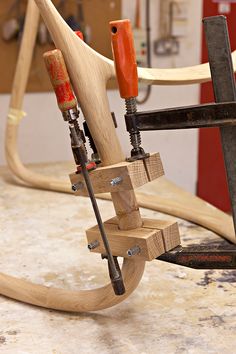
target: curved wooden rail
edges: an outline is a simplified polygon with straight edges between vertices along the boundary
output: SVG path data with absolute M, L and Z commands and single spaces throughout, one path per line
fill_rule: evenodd
M 82 290 L 77 292 L 47 287 L 30 283 L 4 274 L 0 274 L 0 294 L 35 305 L 61 310 L 81 312 L 79 311 L 93 311 L 106 308 L 114 305 L 122 301 L 129 296 L 139 283 L 142 277 L 145 266 L 145 261 L 137 262 L 133 260 L 124 260 L 123 270 L 123 275 L 126 288 L 126 293 L 122 296 L 115 296 L 112 286 L 110 284 L 104 287 L 87 291 Z M 18 127 L 20 120 L 23 115 L 22 108 L 22 103 L 25 91 L 38 27 L 39 13 L 37 8 L 33 0 L 29 0 L 23 38 L 15 75 L 8 119 L 6 138 L 6 155 L 8 163 L 11 169 L 19 178 L 28 183 L 40 188 L 50 189 L 53 184 L 53 189 L 60 189 L 57 181 L 38 176 L 25 168 L 21 161 L 17 152 L 17 139 Z M 105 108 L 101 110 L 100 116 L 103 118 L 104 122 L 99 121 L 101 125 L 105 124 L 107 129 L 107 137 L 104 133 L 97 142 L 104 164 L 110 164 L 118 162 L 124 159 L 118 140 L 114 132 L 114 127 L 110 117 L 110 112 L 108 109 L 108 104 L 105 100 L 98 103 L 100 96 L 98 96 L 96 102 L 98 107 L 103 103 Z M 112 197 L 115 207 L 119 212 L 120 222 L 119 224 L 120 228 L 128 228 L 131 224 L 134 228 L 140 226 L 141 221 L 134 193 L 131 190 L 128 194 L 128 200 L 118 193 L 113 193 Z M 92 112 L 88 110 L 87 114 L 91 121 L 94 117 Z M 97 85 L 97 89 L 101 84 L 102 93 L 104 90 L 98 76 Z M 112 135 L 111 151 L 106 147 L 109 143 Z M 96 127 L 97 122 L 92 120 L 91 125 Z M 128 216 L 124 215 L 127 209 L 129 212 Z
M 120 297 L 115 296 L 110 285 L 95 290 L 75 292 L 41 286 L 0 273 L 0 293 L 6 296 L 35 305 L 54 309 L 78 312 L 98 310 L 112 306 L 124 300 L 138 285 L 142 277 L 145 263 L 124 260 L 123 273 L 126 286 L 126 294 Z M 6 155 L 8 164 L 13 173 L 23 182 L 34 187 L 63 192 L 71 192 L 69 183 L 41 175 L 33 172 L 24 166 L 19 156 L 17 146 L 18 126 L 23 115 L 22 104 L 29 72 L 37 30 L 39 14 L 33 0 L 29 0 L 24 34 L 15 75 L 6 132 Z M 76 76 L 73 68 L 78 68 L 77 56 L 72 61 L 68 51 L 69 47 L 74 49 L 81 56 L 83 65 L 85 62 L 88 70 L 92 65 L 97 73 L 96 82 L 101 95 L 95 99 L 104 98 L 102 102 L 108 113 L 109 107 L 107 102 L 105 89 L 107 81 L 115 78 L 113 62 L 97 53 L 77 38 L 60 17 L 50 1 L 46 0 L 35 0 L 53 37 L 57 46 L 63 51 L 70 72 L 74 72 L 72 78 L 81 76 L 81 68 L 77 69 Z M 140 207 L 141 206 L 169 213 L 198 223 L 209 228 L 235 243 L 235 238 L 230 217 L 192 195 L 186 193 L 167 180 L 163 179 L 166 189 L 172 190 L 177 197 L 174 202 L 167 198 L 141 194 L 137 194 Z M 209 64 L 204 64 L 192 67 L 176 69 L 149 69 L 139 68 L 139 79 L 147 84 L 170 85 L 190 84 L 210 81 Z M 89 95 L 89 90 L 85 82 L 79 83 L 75 81 L 74 86 L 75 91 L 81 103 L 80 91 L 81 87 Z M 88 102 L 82 96 L 82 108 L 86 117 L 92 116 Z M 233 52 L 233 62 L 236 67 L 236 53 Z M 186 202 L 192 206 L 191 210 L 183 206 Z M 106 157 L 106 151 L 101 148 L 100 153 Z M 117 145 L 118 155 L 121 159 L 120 147 Z M 104 195 L 100 198 L 109 199 L 108 195 Z M 107 136 L 103 134 L 101 138 L 106 140 Z M 96 124 L 92 131 L 96 131 Z M 101 144 L 95 138 L 96 143 Z M 85 65 L 82 70 L 86 71 Z
M 142 277 L 144 269 L 145 263 L 144 261 L 139 262 L 131 261 L 125 258 L 122 270 L 123 277 L 126 288 L 126 293 L 121 296 L 115 296 L 111 283 L 105 286 L 97 289 L 76 291 L 61 289 L 34 284 L 30 282 L 0 273 L 0 293 L 5 296 L 27 303 L 38 306 L 58 310 L 76 312 L 85 312 L 101 310 L 111 307 L 125 300 L 137 287 Z

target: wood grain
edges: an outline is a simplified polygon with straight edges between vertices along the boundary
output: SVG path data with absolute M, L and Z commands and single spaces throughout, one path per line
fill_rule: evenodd
M 30 304 L 38 306 L 62 311 L 83 312 L 102 310 L 113 306 L 125 300 L 133 291 L 138 285 L 142 277 L 144 269 L 145 262 L 141 260 L 137 261 L 133 260 L 125 259 L 123 264 L 122 271 L 124 281 L 126 289 L 126 293 L 121 296 L 115 296 L 111 283 L 105 286 L 97 289 L 87 290 L 73 291 L 39 285 L 30 282 L 23 279 L 19 279 L 11 276 L 0 273 L 0 293 L 7 297 Z
M 128 258 L 127 251 L 133 247 L 138 246 L 141 252 L 133 257 L 137 260 L 141 259 L 145 261 L 151 261 L 157 257 L 165 252 L 163 241 L 162 232 L 153 228 L 141 227 L 143 228 L 136 228 L 135 230 L 131 230 L 125 231 L 118 228 L 118 224 L 117 217 L 115 223 L 108 222 L 110 221 L 104 223 L 105 228 L 106 232 L 113 255 Z M 104 254 L 105 253 L 105 249 L 101 239 L 101 236 L 97 225 L 85 231 L 86 232 L 88 244 L 99 240 L 99 246 L 92 251 L 92 252 Z
M 75 35 L 61 20 L 49 0 L 36 0 L 56 43 L 60 43 L 60 48 L 64 53 L 71 75 L 74 79 L 74 88 L 78 98 L 82 98 L 82 107 L 100 154 L 107 165 L 119 162 L 124 159 L 119 143 L 116 137 L 113 145 L 114 149 L 107 148 L 110 140 L 109 134 L 114 132 L 114 126 L 107 117 L 110 112 L 105 89 L 107 82 L 115 77 L 113 62 L 95 52 L 79 40 Z M 127 291 L 124 297 L 115 297 L 111 286 L 84 292 L 69 292 L 65 290 L 49 288 L 37 285 L 2 274 L 0 276 L 0 291 L 3 295 L 40 306 L 71 311 L 86 311 L 102 309 L 113 305 L 121 301 L 131 293 L 138 284 L 142 276 L 145 263 L 141 261 L 137 262 L 125 260 L 123 270 Z M 140 194 L 138 196 L 140 205 L 173 214 L 204 225 L 235 243 L 236 241 L 231 218 L 208 204 L 180 189 L 165 179 L 164 188 L 171 196 L 162 197 Z M 66 192 L 70 192 L 70 187 L 68 183 L 49 177 L 45 177 L 32 171 L 24 166 L 19 156 L 17 146 L 18 124 L 13 125 L 8 123 L 6 138 L 6 147 L 8 163 L 14 174 L 27 184 L 39 188 Z M 150 84 L 168 85 L 175 84 L 189 84 L 210 81 L 209 64 L 205 64 L 194 67 L 177 69 L 139 69 L 139 80 Z M 115 192 L 112 196 L 121 228 L 126 228 L 130 220 L 132 228 L 137 227 L 140 218 L 137 202 L 133 192 L 125 194 Z M 16 74 L 20 78 L 17 82 L 19 88 L 14 87 L 11 102 L 11 107 L 22 111 L 22 104 L 28 72 L 28 65 L 22 64 L 24 71 L 24 79 L 20 75 L 19 64 Z M 30 62 L 31 47 L 34 43 L 35 36 L 31 36 L 28 46 L 24 45 L 18 61 Z M 28 30 L 25 30 L 25 36 L 34 35 L 34 26 L 30 27 L 30 10 L 35 16 L 33 21 L 37 21 L 37 14 L 32 0 L 29 0 L 28 25 Z M 105 126 L 108 130 L 101 128 L 96 120 L 100 123 L 105 112 Z M 93 82 L 98 91 L 92 90 L 88 82 Z M 68 48 L 73 48 L 75 56 L 71 58 Z M 232 56 L 235 69 L 236 65 L 236 51 Z M 90 75 L 83 79 L 83 71 Z M 78 65 L 78 60 L 81 56 L 82 65 Z M 97 74 L 90 73 L 92 67 Z M 102 198 L 111 198 L 103 194 Z M 95 108 L 96 114 L 91 111 Z M 26 43 L 30 39 L 26 38 Z
M 154 219 L 146 218 L 142 218 L 143 223 L 142 228 L 143 230 L 147 229 L 149 233 L 151 229 L 152 230 L 159 231 L 161 232 L 162 242 L 163 242 L 162 246 L 164 249 L 164 251 L 169 251 L 178 246 L 181 244 L 180 234 L 179 232 L 178 223 L 167 220 Z M 105 224 L 117 225 L 118 221 L 116 217 L 107 220 Z M 153 257 L 156 258 L 157 256 Z
M 132 162 L 124 162 L 113 165 L 103 167 L 99 167 L 89 173 L 91 182 L 93 186 L 94 192 L 97 194 L 101 193 L 116 192 L 126 191 L 130 190 L 135 189 L 144 185 L 150 181 L 160 177 L 164 175 L 163 166 L 160 157 L 159 153 L 155 153 L 150 155 L 150 157 L 144 160 L 139 160 Z M 86 196 L 88 195 L 84 179 L 82 174 L 74 173 L 70 175 L 71 184 L 78 185 L 81 187 L 75 192 L 75 195 L 82 196 Z M 112 185 L 111 181 L 118 177 L 121 178 L 121 182 L 116 185 Z
M 0 293 L 23 301 L 37 304 L 37 300 L 42 289 L 44 293 L 41 306 L 56 308 L 62 307 L 68 311 L 72 310 L 79 311 L 90 311 L 108 307 L 121 301 L 128 296 L 137 286 L 141 278 L 145 267 L 145 263 L 142 259 L 137 266 L 135 261 L 131 261 L 124 263 L 124 273 L 126 292 L 124 296 L 118 298 L 114 295 L 113 290 L 111 285 L 98 289 L 94 289 L 88 292 L 77 292 L 74 297 L 73 305 L 71 308 L 71 299 L 73 299 L 73 293 L 62 290 L 43 288 L 36 285 L 23 282 L 19 280 L 11 278 L 9 286 L 9 276 L 2 274 L 0 284 Z M 74 57 L 74 65 L 80 68 L 77 78 L 78 82 L 82 82 L 85 87 L 83 88 L 80 102 L 86 111 L 86 115 L 90 129 L 96 131 L 96 135 L 97 139 L 96 144 L 101 158 L 104 165 L 108 165 L 126 160 L 124 156 L 119 143 L 111 116 L 108 101 L 104 94 L 105 90 L 104 82 L 102 78 L 104 74 L 95 63 L 94 71 L 90 79 L 91 85 L 97 85 L 97 92 L 91 97 L 92 87 L 85 89 L 86 85 L 86 69 L 93 63 L 81 55 L 80 65 L 78 66 Z M 18 171 L 28 176 L 27 178 L 34 180 L 36 175 L 27 174 L 27 171 L 21 163 L 17 150 L 13 150 L 16 146 L 17 129 L 19 121 L 12 119 L 12 111 L 21 111 L 23 94 L 29 73 L 30 66 L 36 34 L 39 15 L 38 11 L 33 0 L 29 0 L 27 11 L 27 15 L 23 38 L 23 42 L 18 61 L 14 82 L 12 95 L 10 104 L 11 120 L 8 124 L 6 151 L 9 166 Z M 136 228 L 141 226 L 142 222 L 134 192 L 131 190 L 127 192 L 123 192 L 112 193 L 113 202 L 119 222 L 119 228 L 123 229 Z M 58 305 L 58 297 L 63 296 L 63 303 Z M 95 110 L 95 106 L 91 107 L 93 102 L 101 111 Z M 125 274 L 133 274 L 130 279 Z M 83 67 L 84 62 L 88 64 L 87 68 Z M 25 78 L 21 80 L 22 71 Z M 81 78 L 80 73 L 84 74 L 84 79 Z M 50 182 L 46 182 L 45 186 L 49 186 Z M 76 39 L 79 38 L 71 31 Z M 63 21 L 62 20 L 58 14 L 59 21 Z M 66 37 L 64 42 L 68 43 Z M 93 75 L 95 80 L 91 80 Z M 28 52 L 28 46 L 31 46 Z M 52 295 L 56 292 L 56 296 Z

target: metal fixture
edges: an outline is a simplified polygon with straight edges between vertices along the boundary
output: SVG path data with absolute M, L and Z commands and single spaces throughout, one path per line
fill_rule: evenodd
M 141 250 L 141 249 L 140 247 L 136 245 L 137 246 L 135 246 L 131 248 L 127 251 L 127 255 L 130 257 L 140 254 Z
M 76 192 L 80 189 L 83 189 L 84 188 L 84 184 L 81 182 L 77 183 L 72 185 L 72 191 Z
M 96 249 L 100 244 L 98 240 L 95 240 L 95 241 L 89 244 L 88 245 L 88 249 L 91 250 Z
M 107 237 L 93 189 L 88 170 L 96 168 L 95 162 L 88 160 L 87 151 L 85 147 L 85 138 L 83 132 L 80 130 L 78 122 L 79 112 L 77 107 L 78 105 L 72 89 L 65 62 L 61 51 L 56 49 L 56 50 L 51 51 L 44 54 L 45 63 L 57 98 L 59 108 L 63 115 L 64 120 L 68 122 L 70 131 L 71 145 L 78 173 L 82 172 L 84 179 L 91 202 L 106 252 L 107 252 L 109 273 L 113 288 L 116 295 L 122 295 L 125 293 L 125 289 L 120 268 L 118 263 L 113 257 Z M 71 187 L 77 188 L 78 184 Z
M 119 176 L 115 178 L 110 181 L 110 184 L 113 186 L 120 185 L 118 184 L 122 183 L 123 179 L 123 177 Z

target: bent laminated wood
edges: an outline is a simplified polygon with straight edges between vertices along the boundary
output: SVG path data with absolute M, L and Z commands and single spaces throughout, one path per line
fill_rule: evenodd
M 105 129 L 101 129 L 99 118 L 110 117 L 110 112 L 106 92 L 106 83 L 111 79 L 115 78 L 114 66 L 112 61 L 98 54 L 81 41 L 65 23 L 49 0 L 35 0 L 38 6 L 46 24 L 51 33 L 57 47 L 62 50 L 70 73 L 73 80 L 74 90 L 81 104 L 82 109 L 88 121 L 100 154 L 107 165 L 113 164 L 125 160 L 121 150 L 112 125 L 109 119 L 105 119 L 104 123 L 114 135 L 114 144 L 112 153 L 108 147 L 109 135 Z M 73 292 L 39 286 L 1 274 L 0 279 L 0 292 L 4 295 L 23 301 L 41 306 L 64 310 L 77 311 L 88 311 L 102 309 L 113 305 L 123 300 L 135 289 L 141 279 L 144 268 L 144 261 L 135 262 L 125 259 L 123 269 L 123 274 L 127 291 L 125 295 L 120 297 L 113 295 L 111 285 L 98 289 L 86 291 Z M 22 113 L 22 102 L 35 39 L 39 13 L 33 1 L 29 0 L 24 35 L 13 87 L 13 91 L 8 119 L 6 138 L 6 153 L 8 164 L 15 175 L 27 184 L 39 188 L 66 192 L 70 191 L 69 184 L 33 173 L 23 165 L 17 151 L 17 130 Z M 210 81 L 209 65 L 205 64 L 189 68 L 175 69 L 139 69 L 139 79 L 145 83 L 165 85 L 188 84 Z M 125 198 L 119 193 L 113 193 L 113 200 L 122 217 L 123 228 L 129 223 L 130 217 L 126 212 L 128 208 L 134 216 L 133 227 L 140 226 L 140 218 L 135 197 L 131 190 L 129 198 Z M 181 195 L 183 191 L 178 192 L 180 199 L 176 204 L 169 203 L 168 199 L 162 199 L 158 210 L 170 211 L 178 217 L 178 211 L 172 209 L 173 205 L 178 208 L 182 206 Z M 188 204 L 197 204 L 193 208 L 194 214 L 198 215 L 199 199 L 193 196 L 186 196 Z M 156 209 L 155 197 L 150 196 L 150 198 L 140 195 L 144 201 L 143 206 L 151 205 L 153 201 Z M 206 203 L 202 202 L 201 208 L 214 218 L 214 210 Z M 232 241 L 236 241 L 229 225 L 229 232 L 222 235 Z M 219 216 L 231 226 L 231 221 L 219 212 Z M 186 211 L 182 214 L 194 221 L 194 217 Z M 207 226 L 208 222 L 200 220 L 201 224 Z M 234 64 L 236 61 L 236 54 L 233 53 Z M 214 231 L 218 230 L 222 233 L 221 229 L 216 226 Z M 88 100 L 92 92 L 94 99 Z

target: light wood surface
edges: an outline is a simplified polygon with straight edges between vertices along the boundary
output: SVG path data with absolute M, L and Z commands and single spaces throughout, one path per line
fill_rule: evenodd
M 155 153 L 150 155 L 151 156 L 144 160 L 138 160 L 131 162 L 124 162 L 113 165 L 103 167 L 99 167 L 94 170 L 90 172 L 90 179 L 93 186 L 94 192 L 97 194 L 102 193 L 126 191 L 130 190 L 135 189 L 144 185 L 150 181 L 160 177 L 164 175 L 163 166 L 160 157 L 159 153 Z M 75 193 L 75 195 L 86 196 L 88 195 L 83 176 L 82 174 L 74 173 L 70 175 L 70 179 L 72 184 L 78 185 L 81 187 Z M 114 185 L 110 182 L 117 178 L 122 178 L 118 184 Z
M 11 279 L 6 275 L 2 274 L 0 285 L 0 292 L 4 295 L 23 301 L 37 304 L 41 306 L 63 309 L 70 311 L 90 311 L 108 307 L 121 301 L 128 296 L 137 286 L 142 277 L 145 265 L 144 261 L 140 260 L 140 263 L 136 266 L 134 260 L 130 260 L 124 264 L 124 275 L 126 288 L 126 292 L 124 296 L 120 297 L 115 296 L 111 285 L 98 289 L 94 289 L 88 292 L 81 291 L 76 293 L 66 292 L 63 290 L 42 288 L 36 285 L 27 283 L 21 280 Z M 85 58 L 81 55 L 80 69 L 84 74 L 84 80 L 80 80 L 79 72 L 77 80 L 83 84 L 79 88 L 83 93 L 80 101 L 86 111 L 86 117 L 89 117 L 88 123 L 91 130 L 97 138 L 96 143 L 99 152 L 104 165 L 108 165 L 125 160 L 117 137 L 115 131 L 109 108 L 108 101 L 104 93 L 103 80 L 99 79 L 103 77 L 102 69 L 96 77 L 96 69 L 90 78 L 90 83 L 97 85 L 98 95 L 94 89 L 93 91 L 91 86 L 86 88 L 86 71 L 90 71 L 89 68 L 90 62 L 87 67 L 82 68 Z M 38 24 L 39 13 L 33 0 L 29 0 L 27 10 L 27 15 L 23 38 L 23 42 L 19 56 L 14 81 L 10 105 L 11 121 L 8 119 L 8 128 L 6 136 L 6 154 L 9 166 L 15 171 L 18 176 L 22 173 L 32 180 L 37 180 L 37 176 L 28 172 L 22 164 L 19 158 L 16 147 L 17 133 L 17 127 L 19 123 L 18 116 L 21 109 L 32 57 Z M 136 228 L 141 226 L 142 222 L 134 192 L 132 190 L 127 193 L 112 193 L 112 197 L 119 222 L 120 229 Z M 56 305 L 59 297 L 63 298 L 62 304 Z M 43 291 L 43 296 L 38 304 L 37 302 L 38 298 Z M 50 183 L 44 179 L 46 186 L 50 187 Z M 96 105 L 97 109 L 95 111 L 95 106 L 91 107 L 93 101 Z M 74 64 L 76 67 L 76 58 L 74 58 Z M 92 91 L 96 93 L 91 97 Z M 77 39 L 78 37 L 72 32 Z M 86 95 L 90 92 L 90 96 Z
M 25 183 L 34 187 L 39 188 L 69 193 L 72 191 L 67 181 L 64 182 L 51 177 L 47 177 L 33 172 L 29 168 L 25 167 L 20 158 L 17 145 L 18 129 L 18 121 L 13 125 L 8 122 L 6 133 L 6 156 L 8 164 L 13 174 Z M 175 191 L 177 196 L 179 196 L 178 201 L 174 203 L 166 198 L 145 197 L 139 198 L 140 205 L 148 205 L 154 208 L 181 216 L 189 220 L 200 223 L 202 225 L 210 228 L 213 226 L 216 232 L 231 240 L 236 240 L 231 225 L 230 218 L 216 209 L 203 202 L 201 204 L 201 210 L 200 214 L 204 217 L 204 212 L 211 210 L 214 220 L 214 211 L 219 217 L 219 212 L 223 219 L 229 226 L 225 232 L 224 227 L 216 226 L 213 221 L 208 222 L 205 217 L 201 218 L 198 212 L 194 209 L 196 199 L 191 195 L 188 196 L 189 204 L 192 199 L 192 208 L 185 208 L 185 206 L 181 201 L 183 190 L 179 189 Z M 165 83 L 168 84 L 178 78 L 175 83 L 177 84 L 183 81 L 196 82 L 204 80 L 210 80 L 208 64 L 188 68 L 178 69 L 167 69 L 167 71 L 160 69 L 150 69 L 151 70 L 159 70 L 162 77 L 161 84 L 164 76 L 166 79 Z M 31 39 L 27 46 L 22 46 L 18 62 L 21 62 L 25 69 L 25 77 L 20 76 L 20 63 L 17 67 L 15 77 L 19 76 L 17 81 L 18 89 L 14 84 L 12 93 L 11 106 L 21 111 L 25 85 L 24 82 L 28 76 L 28 65 L 24 65 L 24 63 L 30 62 L 31 50 L 34 41 Z M 29 6 L 28 15 L 31 10 L 31 14 L 26 21 L 26 27 L 30 18 L 32 22 L 28 25 L 28 29 L 24 35 L 34 38 L 36 29 L 32 24 L 37 22 L 38 12 L 34 5 L 33 0 L 29 0 Z M 103 57 L 88 47 L 80 41 L 80 45 L 95 56 L 104 61 L 107 68 L 110 65 L 109 73 L 114 75 L 114 69 L 111 70 L 111 61 Z M 175 189 L 174 184 L 165 180 L 165 188 Z M 49 2 L 39 1 L 41 7 L 51 3 Z M 235 54 L 233 52 L 233 60 L 235 64 Z M 171 78 L 166 74 L 171 72 Z M 158 80 L 156 76 L 155 81 L 152 77 L 156 84 Z M 149 72 L 149 69 L 145 69 L 144 72 Z M 143 74 L 140 74 L 143 79 Z
M 25 280 L 16 278 L 2 273 L 0 273 L 0 293 L 5 296 L 24 302 L 38 306 L 57 310 L 77 312 L 84 312 L 102 310 L 113 306 L 121 302 L 129 296 L 138 285 L 142 277 L 144 268 L 145 262 L 141 260 L 137 261 L 133 260 L 125 259 L 122 270 L 123 277 L 126 289 L 126 293 L 121 296 L 115 296 L 111 283 L 105 286 L 97 289 L 88 290 L 72 291 L 39 285 L 37 285 Z
M 18 60 L 15 72 L 13 83 L 12 93 L 10 103 L 10 107 L 12 108 L 21 110 L 24 96 L 28 79 L 29 72 L 31 65 L 34 50 L 37 33 L 39 20 L 39 12 L 37 7 L 33 0 L 29 0 L 27 7 L 27 15 L 25 21 L 25 27 L 24 31 L 28 33 L 23 33 L 22 40 L 19 55 L 20 60 Z
M 211 80 L 209 65 L 210 64 L 206 63 L 190 67 L 170 69 L 148 68 L 138 68 L 138 75 L 141 82 L 145 82 L 146 84 L 157 85 L 171 85 L 190 84 L 206 82 Z M 39 8 L 48 28 L 51 33 L 56 44 L 60 41 L 60 36 L 64 36 L 69 41 L 68 46 L 73 45 L 75 46 L 74 50 L 79 50 L 79 48 L 83 47 L 85 51 L 90 51 L 93 56 L 97 58 L 104 67 L 106 67 L 106 71 L 105 75 L 106 81 L 110 79 L 115 79 L 115 74 L 113 62 L 97 53 L 91 49 L 84 43 L 79 43 L 79 40 L 74 38 L 76 37 L 66 24 L 61 22 L 57 14 L 57 12 L 50 0 L 35 0 Z M 236 50 L 232 54 L 234 69 L 236 72 Z M 57 26 L 58 22 L 62 25 L 60 29 Z M 64 34 L 65 30 L 68 34 L 68 36 Z
M 167 251 L 171 250 L 181 244 L 179 229 L 178 224 L 179 223 L 166 220 L 152 219 L 144 218 L 142 219 L 143 223 L 142 230 L 146 230 L 150 233 L 150 230 L 160 231 L 161 232 L 162 242 L 162 246 L 159 239 L 159 233 L 158 236 L 158 245 L 155 246 L 157 247 L 156 252 L 153 246 L 154 251 L 152 252 L 151 250 L 151 254 L 154 258 L 158 257 L 155 253 L 155 252 L 159 253 L 159 256 L 161 254 L 162 250 Z M 116 217 L 113 218 L 106 221 L 106 225 L 108 224 L 113 225 L 117 225 L 118 221 Z M 147 250 L 149 250 L 149 246 L 147 244 Z M 146 260 L 150 260 L 152 259 L 148 259 Z
M 110 134 L 114 134 L 114 128 L 110 118 L 110 112 L 105 89 L 107 81 L 115 77 L 113 62 L 95 52 L 82 42 L 76 36 L 60 18 L 50 1 L 36 0 L 45 21 L 52 34 L 56 44 L 63 52 L 71 75 L 74 80 L 74 90 L 78 97 L 101 156 L 105 164 L 109 165 L 122 161 L 124 157 L 117 138 L 114 138 L 112 152 L 109 143 Z M 64 290 L 43 287 L 1 274 L 0 279 L 0 291 L 3 295 L 41 306 L 70 311 L 83 311 L 96 310 L 111 306 L 121 301 L 135 289 L 141 279 L 145 262 L 125 260 L 123 270 L 127 291 L 125 296 L 116 298 L 110 285 L 100 289 L 82 292 L 68 292 Z M 170 200 L 166 198 L 142 194 L 138 195 L 140 205 L 176 215 L 198 223 L 209 228 L 235 243 L 235 237 L 230 217 L 165 180 L 165 188 L 174 191 L 177 200 Z M 14 124 L 8 120 L 6 139 L 6 152 L 8 163 L 14 174 L 26 183 L 34 187 L 65 192 L 70 192 L 70 187 L 68 183 L 49 177 L 42 176 L 31 171 L 23 165 L 18 154 L 17 143 L 18 128 L 19 122 L 17 116 Z M 14 108 L 21 113 L 23 96 L 28 75 L 28 67 L 32 57 L 32 48 L 35 40 L 36 26 L 38 19 L 38 14 L 32 0 L 29 0 L 28 17 L 25 33 L 25 43 L 19 57 L 16 75 L 18 79 L 14 81 L 13 93 L 10 108 Z M 169 85 L 198 83 L 210 80 L 209 64 L 204 64 L 195 67 L 176 69 L 139 69 L 139 77 L 141 81 L 151 84 Z M 138 227 L 141 220 L 136 199 L 132 191 L 125 194 L 115 192 L 112 196 L 116 212 L 119 218 L 120 228 L 127 228 L 128 223 L 132 228 Z M 92 82 L 98 89 L 91 92 L 91 86 L 87 83 Z M 73 59 L 70 55 L 69 47 L 73 49 L 74 54 Z M 236 54 L 234 51 L 233 56 L 234 67 L 236 60 Z M 81 80 L 83 72 L 90 74 Z M 91 67 L 97 74 L 92 76 Z M 105 125 L 99 125 L 101 118 Z M 80 57 L 82 66 L 77 64 Z M 24 66 L 24 70 L 20 69 L 20 64 Z M 96 106 L 96 115 L 93 113 Z M 110 196 L 103 196 L 104 199 Z
M 81 40 L 78 37 L 69 27 L 56 10 L 52 2 L 36 1 L 42 16 L 51 34 L 57 48 L 62 51 L 75 93 L 84 115 L 98 151 L 104 167 L 120 162 L 125 161 L 125 157 L 122 151 L 111 116 L 110 109 L 106 92 L 106 83 L 110 75 L 110 68 L 109 64 L 105 62 Z M 134 192 L 129 191 L 128 195 L 121 192 L 116 192 L 111 194 L 114 205 L 119 221 L 119 227 L 124 230 L 131 227 L 132 220 L 132 228 L 140 227 L 142 222 L 135 197 Z
M 162 238 L 162 234 L 160 230 L 149 229 L 145 228 L 140 228 L 133 230 L 124 231 L 119 229 L 117 224 L 110 224 L 105 222 L 104 224 L 107 235 L 112 252 L 113 255 L 128 258 L 127 251 L 133 247 L 138 246 L 140 249 L 140 253 L 131 258 L 137 260 L 141 259 L 144 261 L 150 261 L 154 259 L 165 252 Z M 97 225 L 85 231 L 86 232 L 88 243 L 94 242 L 95 240 L 99 241 L 99 245 L 96 249 L 92 250 L 92 252 L 104 254 L 105 251 Z

